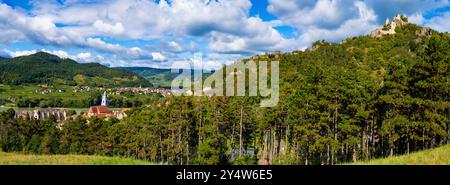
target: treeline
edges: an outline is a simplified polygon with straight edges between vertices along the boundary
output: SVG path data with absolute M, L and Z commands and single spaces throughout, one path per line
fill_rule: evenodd
M 129 112 L 129 117 L 122 122 L 98 120 L 92 120 L 87 124 L 86 120 L 80 119 L 64 123 L 61 130 L 55 129 L 45 121 L 23 120 L 13 119 L 13 112 L 2 113 L 0 129 L 1 136 L 0 140 L 2 151 L 16 151 L 113 155 L 132 157 L 149 161 L 176 164 L 335 164 L 404 154 L 450 143 L 450 35 L 435 32 L 425 35 L 417 35 L 420 27 L 410 24 L 397 29 L 397 34 L 375 39 L 366 36 L 348 39 L 341 44 L 332 44 L 318 41 L 310 51 L 258 57 L 262 60 L 280 60 L 280 100 L 278 106 L 271 108 L 259 108 L 260 97 L 168 97 Z M 33 135 L 41 140 L 39 150 L 33 151 L 26 147 L 32 141 Z M 53 149 L 47 150 L 48 143 L 52 143 Z

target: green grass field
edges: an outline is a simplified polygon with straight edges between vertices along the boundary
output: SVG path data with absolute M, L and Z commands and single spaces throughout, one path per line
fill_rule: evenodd
M 0 165 L 152 165 L 152 163 L 145 161 L 124 158 L 116 157 L 93 156 L 81 155 L 34 155 L 30 154 L 10 153 L 0 152 Z
M 390 157 L 382 159 L 378 159 L 367 162 L 363 162 L 353 163 L 350 165 L 450 165 L 450 145 L 448 145 L 437 148 L 423 151 L 409 154 L 409 155 L 398 156 Z
M 0 152 L 0 165 L 153 165 L 150 162 L 125 158 L 117 157 L 94 156 L 80 155 L 39 155 L 15 153 L 10 153 Z M 344 165 L 450 165 L 450 145 L 414 153 L 407 155 L 384 158 L 385 159 L 378 159 L 367 162 L 348 163 Z

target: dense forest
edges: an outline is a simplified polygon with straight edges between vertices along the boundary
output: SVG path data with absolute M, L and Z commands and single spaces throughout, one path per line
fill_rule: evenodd
M 89 63 L 81 64 L 69 59 L 62 59 L 56 56 L 44 52 L 40 52 L 32 55 L 17 57 L 16 58 L 0 60 L 0 84 L 18 85 L 23 84 L 43 84 L 50 85 L 61 84 L 75 86 L 112 87 L 120 86 L 129 87 L 137 87 L 139 86 L 150 87 L 153 85 L 141 77 L 131 72 L 127 71 L 112 69 L 97 63 Z
M 280 100 L 278 106 L 270 108 L 259 108 L 259 97 L 168 97 L 132 110 L 125 121 L 93 119 L 87 125 L 85 120 L 80 118 L 63 124 L 61 129 L 56 128 L 52 120 L 44 121 L 14 119 L 13 109 L 0 114 L 0 146 L 3 151 L 20 151 L 50 154 L 97 154 L 111 156 L 127 156 L 157 162 L 175 164 L 319 164 L 331 165 L 404 154 L 450 143 L 450 37 L 448 33 L 440 33 L 411 24 L 396 28 L 397 34 L 375 38 L 364 36 L 346 39 L 340 44 L 317 41 L 309 50 L 254 57 L 255 60 L 280 60 Z

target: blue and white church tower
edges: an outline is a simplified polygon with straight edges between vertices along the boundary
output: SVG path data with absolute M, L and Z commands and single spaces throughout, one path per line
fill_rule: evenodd
M 109 101 L 108 101 L 106 92 L 106 90 L 102 96 L 101 106 L 107 106 L 108 108 L 109 104 Z

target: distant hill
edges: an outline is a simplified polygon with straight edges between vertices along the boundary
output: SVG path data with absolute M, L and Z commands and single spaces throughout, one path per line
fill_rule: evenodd
M 135 73 L 144 78 L 154 85 L 156 86 L 163 87 L 170 87 L 173 79 L 174 79 L 182 72 L 178 73 L 172 73 L 171 69 L 162 69 L 143 67 L 122 67 L 118 68 L 115 69 L 117 69 L 134 72 Z M 204 78 L 210 75 L 206 73 L 203 76 Z M 195 70 L 191 70 L 191 74 L 194 74 Z
M 58 84 L 102 87 L 123 86 L 153 86 L 148 81 L 132 72 L 120 70 L 112 69 L 97 63 L 88 63 L 82 64 L 70 59 L 62 59 L 57 56 L 43 52 L 40 52 L 32 55 L 0 60 L 0 83 L 13 85 L 26 84 Z

